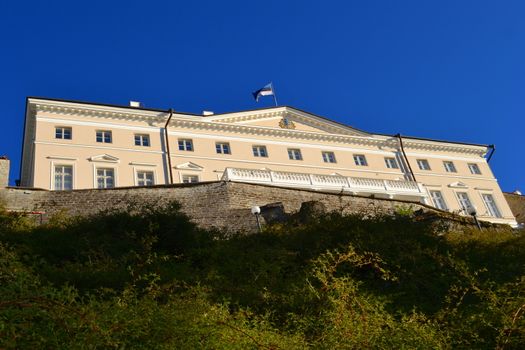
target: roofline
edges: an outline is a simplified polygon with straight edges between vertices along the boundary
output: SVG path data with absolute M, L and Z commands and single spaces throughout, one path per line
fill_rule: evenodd
M 494 145 L 480 144 L 476 143 L 472 143 L 453 141 L 449 141 L 438 139 L 427 138 L 419 137 L 408 136 L 400 134 L 391 135 L 389 134 L 382 134 L 378 133 L 377 135 L 393 137 L 398 137 L 398 135 L 405 139 L 428 141 L 444 143 L 450 143 L 463 145 L 472 146 L 483 147 L 488 148 L 493 146 Z
M 118 108 L 122 108 L 134 110 L 138 110 L 158 112 L 162 112 L 169 113 L 169 109 L 165 110 L 152 108 L 136 107 L 121 105 L 112 104 L 104 103 L 98 103 L 90 102 L 79 100 L 73 100 L 65 99 L 53 98 L 34 96 L 28 96 L 26 99 L 26 105 L 30 99 L 37 99 L 51 101 L 70 103 L 77 103 L 81 104 L 101 106 Z M 175 112 L 181 114 L 185 114 L 198 116 L 197 114 L 181 112 Z
M 337 121 L 292 106 L 284 105 L 283 106 L 265 107 L 250 109 L 238 111 L 213 114 L 213 116 L 221 116 L 235 113 L 256 112 L 254 111 L 268 110 L 282 108 L 287 108 L 311 115 L 342 126 L 344 127 L 353 129 L 366 134 L 393 137 L 397 137 L 397 134 L 393 134 L 371 133 Z M 169 113 L 169 109 L 165 110 L 161 109 L 138 107 L 126 106 L 113 104 L 89 102 L 80 100 L 74 100 L 54 98 L 34 96 L 28 96 L 26 99 L 26 107 L 30 99 L 38 99 L 52 101 L 71 103 L 77 103 L 91 105 L 119 108 L 123 108 L 133 110 L 138 110 L 158 112 Z M 420 137 L 406 136 L 401 135 L 402 138 L 416 140 L 437 142 L 442 143 L 448 143 L 489 148 L 493 145 L 452 141 Z M 174 111 L 174 113 L 186 115 L 203 117 L 203 115 L 194 113 Z

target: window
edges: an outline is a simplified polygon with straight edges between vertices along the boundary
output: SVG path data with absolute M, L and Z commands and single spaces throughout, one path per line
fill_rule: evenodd
M 353 156 L 355 164 L 359 166 L 366 166 L 368 165 L 366 159 L 367 158 L 363 155 L 355 155 Z
M 302 160 L 302 155 L 300 149 L 288 149 L 288 153 L 290 161 L 291 160 Z
M 114 170 L 109 168 L 100 168 L 96 170 L 97 182 L 97 188 L 113 188 L 114 186 Z
M 456 173 L 457 171 L 453 162 L 449 161 L 445 161 L 443 162 L 445 170 L 448 172 L 452 172 Z
M 178 146 L 180 151 L 193 151 L 193 144 L 191 139 L 179 139 L 178 142 Z
M 55 130 L 55 138 L 58 139 L 68 139 L 68 140 L 72 139 L 72 129 L 69 127 L 56 127 Z
M 420 170 L 431 170 L 430 166 L 427 160 L 425 159 L 416 159 L 417 163 Z
M 466 192 L 458 192 L 457 195 L 461 208 L 467 213 L 470 208 L 473 208 L 472 204 L 468 195 Z
M 72 166 L 62 165 L 54 165 L 54 190 L 72 190 L 72 185 L 73 171 Z
M 149 147 L 150 145 L 150 138 L 148 134 L 135 134 L 134 138 L 134 142 L 136 146 L 144 146 Z
M 100 130 L 96 131 L 96 142 L 105 143 L 112 143 L 112 132 L 110 131 L 103 130 Z
M 152 171 L 138 171 L 137 174 L 137 185 L 140 186 L 149 186 L 154 185 L 154 175 Z
M 472 174 L 481 175 L 481 173 L 480 169 L 478 165 L 473 163 L 469 163 L 468 165 L 469 169 Z
M 182 182 L 185 183 L 195 183 L 199 182 L 199 180 L 198 176 L 194 175 L 183 175 L 182 178 Z
M 445 202 L 442 194 L 441 191 L 430 191 L 431 197 L 435 207 L 442 210 L 446 210 L 448 209 Z
M 490 215 L 494 217 L 501 218 L 502 216 L 498 208 L 492 195 L 490 194 L 482 194 L 482 197 Z
M 399 167 L 395 158 L 389 157 L 385 157 L 385 163 L 387 168 L 392 169 L 398 169 Z
M 216 153 L 221 154 L 231 154 L 230 145 L 229 143 L 221 142 L 217 142 L 216 145 Z
M 323 154 L 322 155 L 324 162 L 329 163 L 336 163 L 336 160 L 334 152 L 331 152 L 325 151 L 321 153 Z
M 254 145 L 253 147 L 252 145 L 253 155 L 256 157 L 268 157 L 266 146 L 256 145 Z

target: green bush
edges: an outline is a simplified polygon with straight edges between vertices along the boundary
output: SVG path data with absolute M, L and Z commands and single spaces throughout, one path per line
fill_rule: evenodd
M 371 218 L 358 215 L 327 214 L 307 224 L 281 224 L 267 228 L 258 235 L 234 235 L 224 240 L 225 233 L 200 230 L 180 212 L 178 204 L 172 203 L 166 206 L 136 206 L 108 211 L 86 218 L 69 218 L 62 215 L 37 228 L 22 216 L 0 212 L 0 348 L 189 348 L 256 348 L 277 349 L 322 348 L 477 348 L 521 349 L 525 343 L 525 239 L 524 233 L 503 229 L 464 230 L 437 234 L 430 223 L 415 222 L 409 213 L 391 216 L 377 215 Z

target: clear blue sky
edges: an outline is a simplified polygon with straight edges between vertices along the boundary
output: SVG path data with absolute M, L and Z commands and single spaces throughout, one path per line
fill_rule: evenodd
M 148 107 L 191 112 L 206 110 L 222 112 L 270 106 L 273 100 L 267 98 L 256 104 L 250 93 L 273 80 L 280 104 L 291 105 L 372 132 L 406 135 L 496 145 L 497 149 L 491 164 L 503 190 L 525 189 L 524 131 L 525 121 L 525 1 L 283 1 L 49 1 L 3 1 L 0 5 L 0 112 L 4 129 L 0 151 L 12 160 L 11 179 L 18 178 L 25 97 L 30 95 L 126 105 L 129 100 L 140 100 Z

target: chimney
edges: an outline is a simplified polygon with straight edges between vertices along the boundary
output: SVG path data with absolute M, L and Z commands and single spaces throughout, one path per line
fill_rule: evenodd
M 214 115 L 214 112 L 212 111 L 207 111 L 205 110 L 201 113 L 205 116 L 209 116 Z
M 129 106 L 131 107 L 140 108 L 142 107 L 142 103 L 138 101 L 129 101 Z
M 9 159 L 5 156 L 0 156 L 0 188 L 8 187 L 9 181 L 10 162 Z

